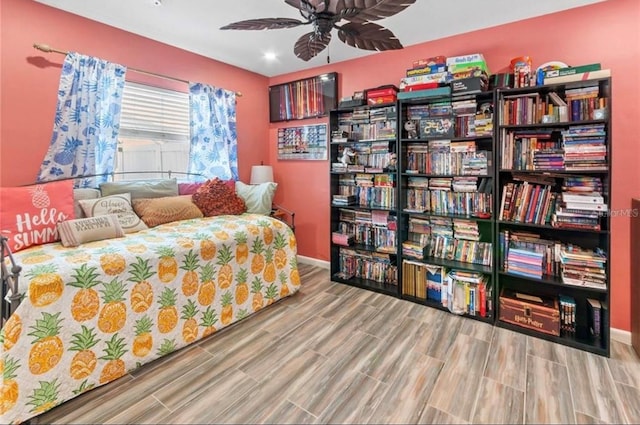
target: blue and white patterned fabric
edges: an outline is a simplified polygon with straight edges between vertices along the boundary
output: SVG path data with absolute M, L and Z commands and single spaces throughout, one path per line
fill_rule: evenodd
M 100 183 L 107 180 L 107 175 L 113 171 L 120 117 L 122 93 L 125 81 L 126 67 L 99 59 L 72 52 L 66 56 L 61 73 L 54 127 L 49 149 L 41 166 L 38 181 L 58 180 L 64 177 L 69 177 L 99 174 L 103 176 L 75 181 L 76 187 L 96 187 Z
M 199 83 L 189 83 L 190 97 L 190 115 L 191 141 L 189 161 L 189 173 L 201 174 L 209 178 L 217 177 L 223 180 L 238 180 L 237 155 L 236 106 L 236 96 L 234 92 Z

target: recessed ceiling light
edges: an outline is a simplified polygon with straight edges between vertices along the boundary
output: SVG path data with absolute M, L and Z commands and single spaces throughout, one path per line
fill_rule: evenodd
M 277 57 L 276 53 L 274 52 L 265 52 L 263 56 L 267 61 L 274 61 Z

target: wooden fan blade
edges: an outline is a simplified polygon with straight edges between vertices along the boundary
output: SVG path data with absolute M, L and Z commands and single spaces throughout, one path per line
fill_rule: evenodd
M 314 32 L 310 32 L 305 34 L 298 39 L 294 47 L 294 52 L 298 58 L 307 61 L 314 57 L 326 48 L 331 39 L 331 34 L 329 33 L 319 36 Z
M 327 2 L 324 0 L 285 0 L 285 2 L 291 6 L 300 10 L 315 13 L 320 13 L 325 11 Z
M 351 22 L 341 26 L 338 33 L 340 40 L 349 45 L 360 49 L 380 51 L 389 50 L 402 49 L 403 46 L 391 31 L 379 25 L 370 22 L 364 23 L 355 23 Z
M 343 18 L 355 22 L 362 22 L 378 20 L 395 15 L 415 3 L 416 0 L 338 0 L 336 8 L 336 14 L 344 10 L 351 10 L 356 9 L 360 11 L 356 14 L 350 14 Z
M 277 29 L 296 27 L 307 23 L 296 19 L 286 18 L 262 18 L 258 19 L 254 19 L 236 22 L 219 28 L 222 30 L 254 30 Z

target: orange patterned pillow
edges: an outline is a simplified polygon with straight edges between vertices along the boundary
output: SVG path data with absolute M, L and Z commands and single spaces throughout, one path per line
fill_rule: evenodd
M 227 183 L 217 178 L 206 182 L 192 195 L 193 201 L 207 217 L 221 215 L 236 215 L 244 213 L 246 210 L 245 202 L 231 189 Z
M 203 214 L 197 206 L 192 202 L 190 194 L 182 196 L 176 196 L 156 198 L 136 199 L 133 200 L 133 207 L 135 212 L 147 226 L 154 227 L 158 225 L 175 221 L 197 218 L 202 218 Z

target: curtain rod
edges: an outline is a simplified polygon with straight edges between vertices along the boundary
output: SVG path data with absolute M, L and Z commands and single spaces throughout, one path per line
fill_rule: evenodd
M 189 84 L 189 81 L 182 79 L 169 76 L 153 72 L 143 70 L 131 67 L 127 67 L 128 70 L 134 71 L 139 73 L 157 77 L 172 80 Z M 68 52 L 52 48 L 48 44 L 34 43 L 33 46 L 36 49 L 44 52 L 51 53 L 51 52 L 66 55 L 70 52 Z M 237 97 L 241 97 L 243 93 L 239 92 L 235 92 Z

